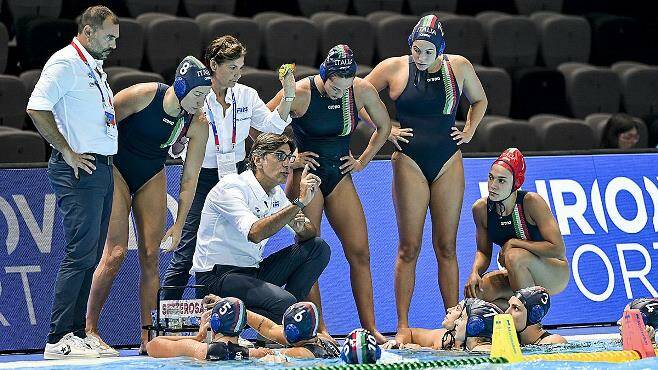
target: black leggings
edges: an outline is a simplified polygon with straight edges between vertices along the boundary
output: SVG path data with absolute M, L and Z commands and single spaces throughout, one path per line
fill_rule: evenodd
M 197 283 L 205 286 L 204 294 L 212 293 L 222 297 L 235 297 L 244 301 L 247 309 L 262 315 L 277 323 L 281 323 L 285 310 L 294 303 L 305 300 L 312 286 L 317 280 L 329 262 L 331 251 L 326 242 L 319 238 L 314 238 L 299 244 L 293 244 L 269 256 L 262 261 L 259 268 L 247 268 L 217 264 L 212 271 L 195 273 Z

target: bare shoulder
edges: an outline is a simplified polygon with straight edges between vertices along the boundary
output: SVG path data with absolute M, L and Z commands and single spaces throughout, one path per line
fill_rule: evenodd
M 486 197 L 482 197 L 475 201 L 472 207 L 472 210 L 474 214 L 481 215 L 486 215 L 487 207 L 487 199 Z
M 353 84 L 353 89 L 354 87 L 355 94 L 359 95 L 372 93 L 377 94 L 377 92 L 372 83 L 371 83 L 365 79 L 359 77 L 355 77 Z
M 568 343 L 566 339 L 562 336 L 558 334 L 551 334 L 551 335 L 547 337 L 542 339 L 540 343 L 543 344 L 561 344 Z
M 456 65 L 461 67 L 462 66 L 472 66 L 472 63 L 465 57 L 461 55 L 453 54 L 447 54 L 448 58 L 450 62 L 453 66 Z
M 547 207 L 547 204 L 544 198 L 541 197 L 538 193 L 534 192 L 527 192 L 523 200 L 524 206 L 525 207 L 529 207 L 533 209 L 537 209 L 545 207 Z

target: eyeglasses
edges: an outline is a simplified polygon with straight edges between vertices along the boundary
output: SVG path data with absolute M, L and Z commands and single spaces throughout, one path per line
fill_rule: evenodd
M 290 163 L 294 162 L 296 160 L 296 156 L 294 154 L 281 151 L 276 151 L 272 153 L 279 162 L 283 162 L 287 159 Z
M 637 134 L 620 134 L 619 137 L 619 139 L 629 141 L 639 141 L 639 135 Z

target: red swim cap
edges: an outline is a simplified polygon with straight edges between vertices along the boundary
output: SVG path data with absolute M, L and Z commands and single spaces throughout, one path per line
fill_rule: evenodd
M 494 161 L 492 165 L 497 163 L 501 165 L 507 169 L 512 173 L 514 181 L 512 191 L 519 189 L 523 183 L 525 178 L 526 165 L 522 153 L 516 148 L 508 148 Z

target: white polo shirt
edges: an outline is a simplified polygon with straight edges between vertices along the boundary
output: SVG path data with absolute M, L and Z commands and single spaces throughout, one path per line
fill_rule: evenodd
M 248 235 L 253 224 L 259 220 L 275 213 L 291 204 L 280 186 L 276 186 L 268 195 L 255 177 L 251 170 L 247 170 L 240 174 L 229 174 L 223 177 L 208 194 L 202 212 L 197 237 L 197 244 L 193 259 L 193 266 L 190 273 L 211 271 L 216 264 L 243 267 L 258 267 L 263 258 L 263 249 L 268 240 L 267 238 L 259 243 L 253 243 L 248 240 Z M 294 234 L 293 229 L 286 225 L 285 227 Z
M 237 84 L 232 88 L 227 89 L 225 100 L 230 106 L 225 113 L 213 90 L 207 95 L 203 110 L 209 121 L 213 118 L 217 131 L 221 153 L 234 152 L 236 162 L 242 161 L 245 157 L 245 141 L 248 136 L 251 126 L 262 132 L 281 134 L 287 126 L 292 121 L 290 117 L 285 121 L 281 119 L 278 110 L 271 111 L 260 98 L 256 90 L 250 87 L 241 84 Z M 209 134 L 202 168 L 218 168 L 214 133 L 211 125 L 209 125 Z M 235 146 L 233 144 L 233 112 L 236 112 Z M 233 97 L 235 97 L 235 109 L 233 109 Z
M 112 155 L 117 153 L 117 138 L 108 136 L 103 100 L 99 86 L 106 101 L 109 105 L 108 94 L 113 104 L 114 97 L 107 81 L 107 75 L 102 69 L 102 61 L 95 60 L 74 36 L 73 41 L 86 58 L 98 82 L 99 88 L 95 83 L 90 71 L 73 46 L 69 45 L 53 54 L 45 65 L 28 103 L 27 108 L 33 110 L 52 111 L 59 130 L 68 143 L 72 150 L 78 153 L 95 153 L 105 155 Z

